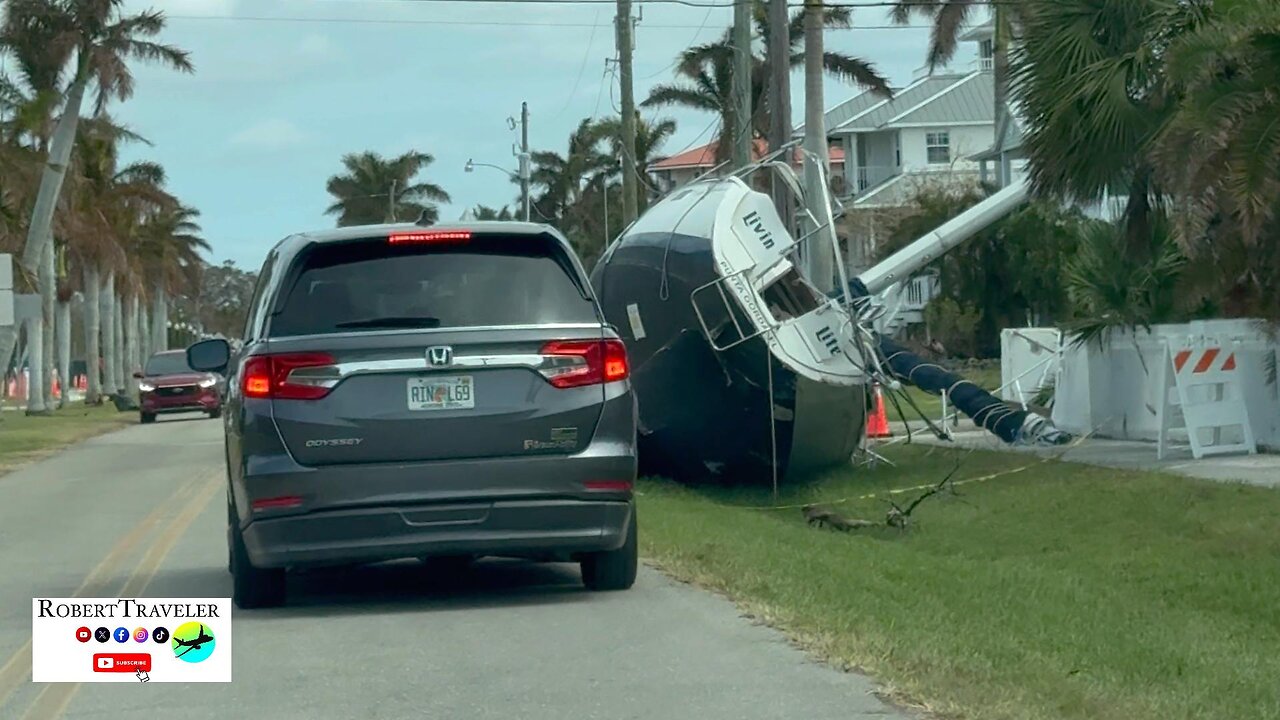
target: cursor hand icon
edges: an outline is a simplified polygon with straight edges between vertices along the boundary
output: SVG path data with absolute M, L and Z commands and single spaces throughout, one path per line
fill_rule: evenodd
M 139 680 L 144 683 L 149 681 L 149 674 L 138 669 L 135 673 Z

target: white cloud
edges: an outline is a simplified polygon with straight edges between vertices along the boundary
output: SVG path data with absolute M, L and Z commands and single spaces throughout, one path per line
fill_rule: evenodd
M 235 134 L 230 140 L 232 146 L 262 149 L 275 149 L 302 144 L 309 138 L 308 134 L 291 121 L 277 118 L 262 121 L 248 127 Z

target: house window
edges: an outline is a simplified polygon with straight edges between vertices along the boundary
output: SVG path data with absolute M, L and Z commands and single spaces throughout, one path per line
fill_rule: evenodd
M 932 132 L 926 134 L 926 142 L 927 160 L 929 164 L 949 164 L 951 159 L 950 153 L 949 132 Z
M 994 55 L 994 45 L 992 39 L 985 39 L 980 42 L 980 50 L 979 65 L 982 70 L 989 71 L 993 69 Z

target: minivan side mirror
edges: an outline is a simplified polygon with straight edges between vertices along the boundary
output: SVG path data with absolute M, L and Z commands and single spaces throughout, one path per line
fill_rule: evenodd
M 210 339 L 195 343 L 187 348 L 186 353 L 188 366 L 199 372 L 212 372 L 225 375 L 230 359 L 230 344 L 224 339 Z
M 134 371 L 131 376 L 136 379 L 143 379 L 145 376 L 143 372 L 139 371 Z

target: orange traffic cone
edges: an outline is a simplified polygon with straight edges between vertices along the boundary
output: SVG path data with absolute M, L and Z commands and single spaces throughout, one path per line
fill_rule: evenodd
M 866 433 L 867 438 L 881 438 L 892 437 L 893 435 L 888 423 L 882 392 L 879 384 L 874 384 L 875 405 L 874 410 L 867 418 Z

